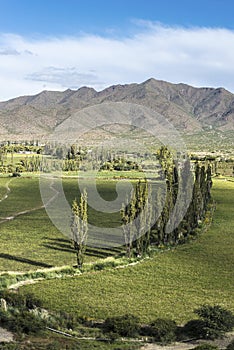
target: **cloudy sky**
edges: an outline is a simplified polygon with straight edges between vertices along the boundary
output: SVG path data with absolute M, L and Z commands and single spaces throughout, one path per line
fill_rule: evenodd
M 151 77 L 176 83 L 182 82 L 197 86 L 225 87 L 234 93 L 234 0 L 162 0 L 26 0 L 0 0 L 0 101 L 27 94 L 34 94 L 44 90 L 54 90 L 77 89 L 82 86 L 90 86 L 100 90 L 110 85 L 134 82 L 141 82 Z

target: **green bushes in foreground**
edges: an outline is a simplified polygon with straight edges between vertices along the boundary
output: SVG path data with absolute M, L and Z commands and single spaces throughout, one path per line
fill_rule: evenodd
M 1 350 L 43 350 L 85 350 L 135 350 L 140 349 L 141 345 L 125 342 L 118 341 L 111 344 L 108 342 L 99 341 L 85 340 L 79 341 L 67 338 L 65 340 L 64 337 L 59 337 L 59 339 L 52 339 L 51 338 L 44 340 L 43 344 L 40 340 L 33 339 L 33 341 L 24 342 L 10 343 L 1 344 Z
M 158 318 L 150 324 L 150 334 L 153 338 L 155 342 L 162 344 L 167 344 L 172 342 L 176 340 L 176 334 L 177 326 L 175 321 L 168 319 L 164 319 Z
M 199 319 L 194 319 L 196 320 L 191 320 L 187 322 L 183 328 L 181 329 L 181 333 L 184 335 L 186 335 L 191 338 L 205 338 L 206 332 L 205 334 L 204 327 L 204 323 L 203 321 Z
M 109 318 L 106 319 L 103 325 L 103 329 L 105 333 L 106 332 L 113 334 L 117 336 L 132 337 L 134 337 L 138 335 L 140 330 L 140 324 L 139 320 L 136 316 L 132 315 L 126 315 L 122 316 Z
M 121 316 L 109 317 L 102 323 L 95 324 L 95 328 L 99 329 L 99 334 L 105 334 L 108 339 L 114 340 L 120 337 L 128 337 L 148 336 L 153 341 L 160 344 L 167 344 L 176 340 L 193 338 L 200 339 L 214 339 L 222 337 L 225 333 L 233 330 L 234 326 L 234 314 L 230 311 L 218 305 L 203 305 L 194 311 L 199 317 L 199 319 L 191 320 L 182 327 L 178 327 L 175 321 L 170 319 L 158 318 L 148 325 L 142 325 L 138 317 L 131 314 L 126 314 Z M 5 290 L 0 293 L 0 297 L 6 301 L 6 305 L 5 309 L 0 309 L 0 322 L 6 329 L 19 334 L 37 334 L 49 327 L 65 331 L 77 331 L 81 325 L 89 329 L 93 327 L 92 323 L 88 322 L 86 318 L 80 318 L 75 315 L 64 312 L 50 312 L 42 308 L 41 301 L 30 294 L 21 294 Z M 234 344 L 230 344 L 230 350 L 231 350 Z
M 116 317 L 107 318 L 103 325 L 103 330 L 107 335 L 113 339 L 121 336 L 124 337 L 135 337 L 141 335 L 147 336 L 153 341 L 157 343 L 164 344 L 168 344 L 176 340 L 176 334 L 177 326 L 175 321 L 167 319 L 157 319 L 148 326 L 144 326 L 140 325 L 139 319 L 133 315 L 127 314 L 122 316 Z
M 195 350 L 218 350 L 218 347 L 214 345 L 207 343 L 199 345 L 192 349 Z
M 234 350 L 234 338 L 228 345 L 226 349 L 227 350 Z
M 40 299 L 37 298 L 31 294 L 27 293 L 27 294 L 14 293 L 10 291 L 6 290 L 2 291 L 0 291 L 0 298 L 6 299 L 5 300 L 10 307 L 18 308 L 23 309 L 32 309 L 36 307 L 41 307 L 42 303 Z
M 212 306 L 208 305 L 204 305 L 194 311 L 199 315 L 201 319 L 191 320 L 183 327 L 178 327 L 174 320 L 158 318 L 149 325 L 145 326 L 140 326 L 139 319 L 135 316 L 129 315 L 107 318 L 103 325 L 104 332 L 113 335 L 117 338 L 118 336 L 133 337 L 137 335 L 148 335 L 154 342 L 165 345 L 177 340 L 181 339 L 181 334 L 185 340 L 192 337 L 198 339 L 214 339 L 222 337 L 227 332 L 233 330 L 234 326 L 234 314 L 218 305 Z M 229 350 L 233 350 L 234 342 L 232 343 Z M 199 350 L 208 350 L 210 349 L 204 347 Z
M 0 324 L 8 330 L 18 334 L 36 334 L 45 329 L 46 325 L 46 321 L 32 312 L 32 310 L 37 308 L 41 306 L 41 302 L 31 294 L 27 294 L 23 295 L 5 290 L 5 291 L 0 292 L 0 298 L 5 299 L 7 307 L 5 311 L 0 309 Z
M 18 344 L 11 343 L 7 343 L 5 344 L 1 344 L 1 350 L 19 350 Z
M 204 305 L 194 311 L 202 320 L 203 324 L 203 330 L 205 334 L 205 337 L 209 339 L 221 337 L 225 332 L 231 331 L 234 327 L 234 315 L 230 311 L 225 309 L 218 305 L 212 306 L 208 305 Z
M 194 311 L 200 318 L 195 320 L 192 320 L 187 323 L 186 324 L 183 329 L 184 333 L 192 337 L 206 339 L 214 339 L 222 337 L 225 333 L 233 330 L 234 326 L 234 316 L 232 312 L 218 305 L 213 306 L 209 305 L 203 305 Z
M 44 330 L 46 326 L 46 321 L 36 316 L 32 313 L 28 311 L 24 310 L 20 310 L 20 311 L 16 309 L 17 310 L 5 311 L 0 311 L 0 323 L 4 328 L 8 329 L 8 330 L 18 334 L 35 334 L 39 333 L 43 330 Z

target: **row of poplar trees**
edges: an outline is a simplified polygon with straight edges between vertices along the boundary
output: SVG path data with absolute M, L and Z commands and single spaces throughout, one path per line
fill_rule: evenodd
M 180 165 L 176 162 L 167 147 L 163 146 L 158 152 L 158 159 L 161 165 L 162 170 L 161 175 L 165 178 L 166 182 L 165 188 L 159 187 L 155 190 L 151 189 L 156 184 L 150 184 L 146 181 L 139 181 L 131 195 L 131 200 L 127 199 L 122 208 L 121 214 L 123 225 L 123 231 L 127 256 L 130 257 L 134 255 L 139 256 L 147 254 L 151 245 L 162 246 L 183 243 L 192 235 L 196 235 L 198 226 L 202 223 L 211 200 L 211 189 L 212 185 L 211 172 L 211 168 L 208 164 L 207 168 L 196 163 L 193 173 L 190 168 L 190 160 L 187 159 Z
M 158 157 L 161 167 L 161 179 L 166 180 L 150 184 L 146 181 L 139 181 L 136 185 L 131 194 L 122 207 L 121 216 L 126 253 L 128 257 L 137 256 L 141 256 L 147 254 L 151 245 L 161 246 L 174 245 L 185 242 L 192 235 L 196 235 L 197 228 L 204 218 L 209 207 L 211 199 L 211 191 L 212 183 L 210 166 L 200 166 L 197 162 L 194 166 L 194 171 L 190 170 L 190 160 L 186 159 L 181 163 L 177 162 L 167 147 L 163 146 L 158 152 Z M 87 194 L 84 189 L 79 201 L 73 200 L 72 210 L 71 229 L 72 239 L 77 256 L 77 263 L 78 267 L 82 267 L 85 253 L 88 230 Z M 160 183 L 165 183 L 165 187 L 156 185 Z

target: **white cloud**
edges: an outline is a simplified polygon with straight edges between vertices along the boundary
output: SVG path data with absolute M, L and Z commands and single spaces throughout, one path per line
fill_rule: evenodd
M 14 49 L 9 48 L 5 48 L 0 50 L 0 55 L 20 55 L 20 53 Z
M 97 76 L 93 72 L 87 73 L 79 73 L 76 67 L 64 68 L 49 66 L 51 67 L 46 67 L 40 71 L 29 74 L 26 78 L 31 81 L 45 82 L 50 83 L 56 84 L 64 86 L 68 86 L 72 89 L 76 89 L 82 85 L 87 85 L 85 84 L 92 85 L 103 84 L 102 82 L 98 82 Z
M 30 39 L 11 34 L 0 34 L 0 100 L 6 99 L 20 95 L 37 93 L 44 89 L 50 90 L 63 90 L 67 88 L 78 88 L 83 85 L 92 86 L 99 90 L 113 84 L 136 82 L 141 82 L 151 77 L 174 82 L 183 82 L 197 86 L 222 86 L 234 92 L 234 31 L 216 28 L 193 28 L 167 27 L 149 22 L 140 22 L 139 31 L 131 37 L 119 38 L 104 37 L 92 35 L 85 35 L 78 37 L 66 37 Z

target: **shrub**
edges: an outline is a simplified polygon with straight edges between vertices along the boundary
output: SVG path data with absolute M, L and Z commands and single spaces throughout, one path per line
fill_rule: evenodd
M 30 294 L 26 294 L 24 295 L 19 293 L 15 293 L 11 291 L 5 290 L 0 292 L 0 298 L 4 298 L 6 301 L 8 305 L 15 307 L 22 308 L 26 308 L 31 309 L 35 307 L 41 307 L 41 301 L 32 295 Z
M 14 307 L 18 307 L 25 306 L 25 298 L 20 294 L 11 292 L 7 290 L 5 290 L 0 293 L 0 297 L 6 300 L 7 304 Z
M 18 172 L 13 172 L 12 175 L 12 177 L 20 177 L 22 175 Z
M 203 329 L 205 333 L 205 337 L 210 339 L 214 339 L 223 335 L 223 333 L 227 332 L 232 330 L 234 326 L 234 316 L 231 311 L 225 309 L 218 305 L 212 306 L 208 305 L 204 305 L 199 308 L 200 309 L 195 310 L 195 313 L 203 320 L 204 324 Z
M 0 325 L 3 325 L 7 323 L 9 318 L 9 313 L 5 311 L 0 310 Z
M 230 342 L 226 348 L 226 350 L 234 350 L 234 339 L 231 341 L 231 344 Z
M 216 346 L 208 343 L 204 343 L 204 344 L 199 345 L 192 349 L 195 350 L 216 350 L 220 349 Z
M 26 294 L 25 297 L 25 304 L 28 309 L 31 309 L 37 307 L 41 307 L 42 305 L 42 304 L 41 300 L 37 298 L 31 294 Z
M 5 326 L 4 327 L 10 331 L 20 334 L 22 333 L 29 334 L 34 334 L 38 333 L 45 328 L 46 324 L 45 320 L 43 320 L 40 318 L 35 316 L 31 313 L 27 311 L 23 311 L 19 312 L 20 311 L 2 312 L 1 310 L 0 315 L 0 323 Z
M 45 329 L 46 323 L 44 320 L 35 316 L 31 313 L 27 311 L 24 311 L 20 313 L 16 313 L 16 314 L 11 316 L 8 323 L 8 329 L 14 332 L 16 332 L 20 334 L 22 333 L 29 334 L 36 334 Z
M 151 323 L 150 328 L 150 334 L 154 339 L 156 342 L 160 342 L 162 344 L 166 344 L 171 342 L 175 340 L 176 338 L 176 332 L 177 326 L 175 322 L 175 321 L 168 319 L 161 319 L 159 318 L 157 319 Z
M 109 318 L 106 319 L 103 325 L 103 328 L 104 332 L 113 333 L 120 336 L 131 337 L 132 337 L 136 336 L 139 332 L 140 327 L 139 323 L 139 319 L 136 316 L 127 314 L 127 315 Z
M 74 329 L 79 326 L 79 318 L 76 316 L 75 315 L 64 312 L 60 312 L 59 315 L 58 323 L 60 327 L 63 327 L 67 329 Z
M 4 343 L 6 344 L 1 344 L 1 350 L 19 350 L 18 344 L 10 343 Z
M 182 330 L 182 333 L 189 337 L 194 338 L 204 338 L 206 334 L 204 329 L 205 325 L 204 321 L 196 319 L 197 320 L 191 320 L 185 324 Z

